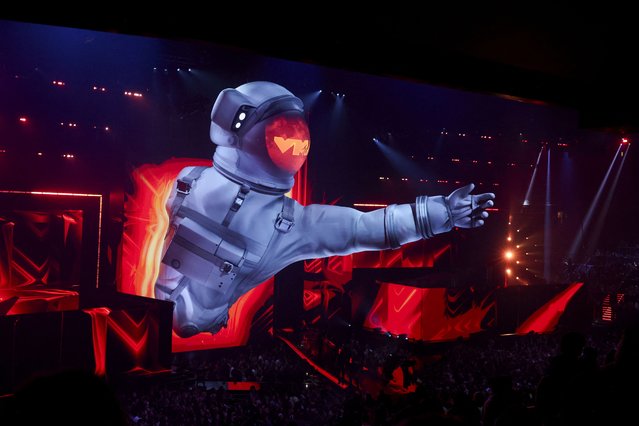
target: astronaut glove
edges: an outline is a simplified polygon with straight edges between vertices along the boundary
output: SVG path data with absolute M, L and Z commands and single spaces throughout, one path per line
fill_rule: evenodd
M 484 220 L 490 215 L 485 210 L 494 205 L 493 201 L 496 196 L 492 193 L 486 193 L 475 195 L 470 194 L 474 188 L 474 184 L 470 184 L 453 191 L 448 197 L 440 196 L 431 197 L 425 196 L 417 197 L 415 205 L 415 220 L 417 228 L 423 238 L 429 238 L 437 234 L 450 231 L 453 227 L 468 228 L 474 228 L 484 225 Z

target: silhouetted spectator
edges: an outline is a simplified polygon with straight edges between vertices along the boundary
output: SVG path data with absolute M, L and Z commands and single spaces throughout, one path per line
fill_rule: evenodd
M 485 426 L 493 426 L 522 425 L 523 412 L 524 408 L 520 397 L 513 389 L 511 376 L 500 376 L 495 378 L 491 382 L 491 393 L 484 404 L 482 415 L 482 424 Z
M 614 362 L 605 368 L 602 379 L 602 400 L 600 415 L 601 424 L 622 425 L 636 425 L 639 418 L 639 326 L 635 325 L 626 329 L 618 345 Z
M 22 425 L 42 425 L 46 424 L 65 425 L 128 425 L 129 423 L 115 393 L 105 381 L 89 372 L 77 370 L 66 370 L 34 378 L 16 392 L 12 419 L 8 424 L 17 426 Z
M 582 365 L 579 360 L 586 343 L 585 336 L 577 332 L 568 332 L 562 337 L 560 345 L 560 353 L 551 359 L 546 373 L 542 378 L 537 389 L 537 409 L 545 426 L 565 425 L 567 420 L 566 410 L 569 399 L 574 398 L 574 383 L 576 379 L 582 372 Z

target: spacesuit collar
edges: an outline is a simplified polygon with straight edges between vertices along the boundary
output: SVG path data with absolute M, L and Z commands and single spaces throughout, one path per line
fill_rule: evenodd
M 233 173 L 225 169 L 217 163 L 214 163 L 213 166 L 218 172 L 228 179 L 240 185 L 246 185 L 250 187 L 250 189 L 256 192 L 265 194 L 270 195 L 282 195 L 288 192 L 291 189 L 284 189 L 274 188 L 262 185 L 252 182 Z

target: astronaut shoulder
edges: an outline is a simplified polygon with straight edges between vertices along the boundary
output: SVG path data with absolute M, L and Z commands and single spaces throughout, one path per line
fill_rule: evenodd
M 174 187 L 178 184 L 176 183 L 181 180 L 186 182 L 190 182 L 193 188 L 197 187 L 198 182 L 207 180 L 211 176 L 208 172 L 211 167 L 195 166 L 189 166 L 184 168 L 178 173 Z
M 195 169 L 195 166 L 187 166 L 180 171 L 177 176 L 178 179 L 186 176 L 192 171 Z

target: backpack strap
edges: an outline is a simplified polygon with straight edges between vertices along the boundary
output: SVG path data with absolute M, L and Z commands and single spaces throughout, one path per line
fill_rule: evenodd
M 251 190 L 250 186 L 242 183 L 234 201 L 222 222 L 222 226 L 227 227 L 230 223 L 234 216 L 241 207 L 246 197 Z
M 294 220 L 294 200 L 286 195 L 283 201 L 282 209 L 278 215 L 275 222 L 275 226 L 276 230 L 282 233 L 288 233 L 292 228 L 295 225 Z
M 186 197 L 190 192 L 192 188 L 193 182 L 195 182 L 208 167 L 204 166 L 196 166 L 185 176 L 182 177 L 177 180 L 176 195 L 171 207 L 171 211 L 169 223 L 172 224 L 178 211 L 182 205 Z

